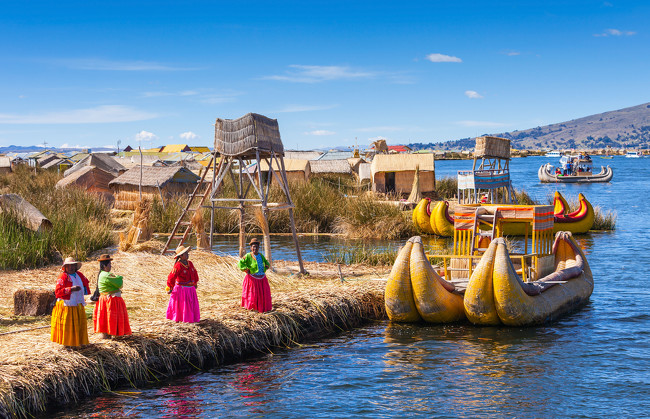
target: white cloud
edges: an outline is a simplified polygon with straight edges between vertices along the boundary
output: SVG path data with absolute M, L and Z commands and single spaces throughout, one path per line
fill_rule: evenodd
M 472 90 L 468 90 L 464 92 L 466 96 L 471 99 L 481 99 L 485 97 L 481 95 L 477 92 Z
M 135 135 L 135 140 L 138 141 L 143 141 L 147 142 L 148 141 L 152 141 L 158 139 L 158 136 L 150 132 L 144 131 L 144 130 Z
M 377 73 L 362 71 L 356 71 L 346 66 L 324 66 L 302 65 L 290 65 L 285 75 L 274 75 L 261 77 L 263 79 L 285 81 L 301 83 L 316 83 L 335 80 L 345 80 L 375 78 Z
M 522 54 L 519 51 L 509 50 L 508 50 L 503 52 L 502 53 L 508 56 L 518 56 Z
M 460 58 L 453 56 L 436 53 L 428 54 L 425 58 L 430 61 L 438 63 L 439 62 L 455 62 L 459 63 L 463 61 Z
M 387 131 L 399 131 L 403 130 L 403 128 L 398 126 L 377 126 L 373 127 L 369 127 L 359 128 L 354 131 L 361 132 L 366 132 Z
M 274 113 L 285 113 L 300 112 L 315 111 L 326 110 L 333 109 L 339 105 L 286 105 L 285 107 L 275 111 Z
M 496 122 L 484 121 L 479 121 L 465 120 L 455 122 L 459 125 L 467 127 L 479 127 L 494 128 L 508 126 L 508 124 Z
M 636 34 L 636 32 L 632 31 L 623 31 L 616 29 L 607 29 L 602 33 L 598 34 L 594 34 L 593 36 L 598 37 L 619 36 L 631 36 Z
M 313 130 L 315 131 L 305 132 L 305 135 L 322 136 L 327 136 L 336 134 L 336 132 L 325 130 Z
M 65 143 L 61 145 L 60 148 L 76 148 L 78 149 L 91 148 L 87 146 L 78 145 L 80 144 L 75 145 L 67 144 L 69 143 Z
M 92 58 L 81 58 L 77 59 L 65 59 L 55 60 L 54 63 L 59 65 L 78 70 L 111 71 L 181 71 L 196 70 L 199 68 L 180 67 L 176 67 L 155 62 L 139 61 L 120 61 Z
M 128 122 L 153 119 L 160 116 L 154 113 L 138 110 L 131 107 L 119 105 L 105 105 L 92 108 L 61 111 L 22 115 L 16 114 L 0 114 L 0 124 L 76 124 L 99 123 Z
M 185 140 L 190 141 L 195 139 L 198 138 L 198 135 L 190 131 L 188 131 L 180 134 L 180 138 Z

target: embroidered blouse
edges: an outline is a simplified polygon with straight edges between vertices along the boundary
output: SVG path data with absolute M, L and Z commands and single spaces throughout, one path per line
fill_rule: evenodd
M 175 285 L 188 286 L 196 286 L 198 280 L 198 273 L 194 267 L 192 261 L 187 261 L 187 265 L 183 264 L 179 259 L 175 264 L 171 272 L 168 276 L 167 282 L 167 286 L 169 289 L 173 289 Z
M 265 272 L 270 266 L 270 264 L 263 254 L 258 252 L 257 257 L 255 257 L 252 253 L 248 252 L 238 263 L 238 268 L 243 271 L 248 269 L 251 275 L 257 276 L 259 277 L 264 276 Z

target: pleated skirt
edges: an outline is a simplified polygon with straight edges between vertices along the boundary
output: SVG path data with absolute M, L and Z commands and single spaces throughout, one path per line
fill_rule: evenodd
M 242 293 L 241 306 L 250 310 L 256 310 L 262 313 L 267 312 L 272 310 L 272 302 L 270 288 L 266 275 L 260 278 L 247 274 L 244 279 L 242 289 Z
M 59 300 L 53 309 L 51 320 L 51 341 L 67 346 L 81 346 L 89 343 L 88 337 L 86 313 L 83 304 L 69 307 L 65 305 L 63 300 Z
M 171 293 L 168 307 L 166 315 L 166 318 L 178 322 L 192 323 L 200 321 L 200 310 L 196 290 L 196 288 L 192 286 L 185 286 L 175 285 Z
M 94 333 L 104 333 L 114 336 L 131 335 L 131 331 L 126 306 L 122 297 L 115 296 L 111 297 L 106 295 L 101 295 L 95 306 L 93 315 Z

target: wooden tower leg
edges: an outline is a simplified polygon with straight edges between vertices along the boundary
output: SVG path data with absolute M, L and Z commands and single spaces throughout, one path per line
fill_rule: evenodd
M 291 200 L 288 185 L 288 181 L 286 177 L 286 172 L 283 158 L 281 155 L 279 159 L 281 166 L 281 173 L 288 204 L 290 205 L 289 209 L 290 225 L 298 259 L 300 272 L 302 274 L 306 274 L 307 272 L 304 268 L 300 248 L 296 231 L 293 210 L 293 204 Z

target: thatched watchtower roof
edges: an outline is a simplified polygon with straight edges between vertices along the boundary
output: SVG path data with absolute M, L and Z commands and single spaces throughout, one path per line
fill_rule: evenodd
M 142 166 L 142 187 L 158 187 L 162 188 L 167 184 L 171 182 L 178 183 L 196 183 L 201 178 L 184 167 L 154 167 Z M 132 168 L 120 176 L 110 182 L 108 186 L 127 185 L 139 185 L 140 181 L 140 165 Z
M 278 155 L 284 156 L 284 148 L 280 136 L 279 128 L 277 120 L 253 113 L 249 113 L 239 118 L 231 120 L 217 118 L 215 125 L 215 151 L 226 156 L 238 156 L 244 158 L 250 158 L 255 156 L 258 150 L 261 157 L 268 157 L 273 152 Z

